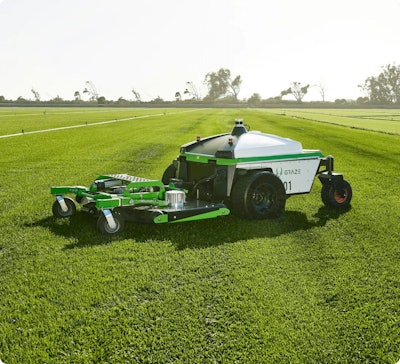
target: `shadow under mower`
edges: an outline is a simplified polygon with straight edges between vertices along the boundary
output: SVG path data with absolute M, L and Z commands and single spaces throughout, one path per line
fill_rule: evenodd
M 123 174 L 110 174 L 97 177 L 90 187 L 80 186 L 63 186 L 51 187 L 51 194 L 57 196 L 52 208 L 53 215 L 58 218 L 71 217 L 76 211 L 76 202 L 81 205 L 81 210 L 97 217 L 97 228 L 101 233 L 114 234 L 121 232 L 124 228 L 126 221 L 162 224 L 214 218 L 227 215 L 231 212 L 240 217 L 248 219 L 270 219 L 280 217 L 284 212 L 286 200 L 291 195 L 309 193 L 316 175 L 322 183 L 321 199 L 326 206 L 335 209 L 345 208 L 349 205 L 352 197 L 352 187 L 341 174 L 333 172 L 334 160 L 333 156 L 324 156 L 320 150 L 304 150 L 298 141 L 256 131 L 248 131 L 242 119 L 237 119 L 231 133 L 227 133 L 201 138 L 181 146 L 179 155 L 164 172 L 161 180 L 154 180 Z M 75 201 L 69 197 L 64 195 L 74 195 Z

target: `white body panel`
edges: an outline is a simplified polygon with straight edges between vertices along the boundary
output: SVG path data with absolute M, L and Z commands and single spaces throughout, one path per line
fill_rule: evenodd
M 255 169 L 269 169 L 282 180 L 287 194 L 307 193 L 310 192 L 320 162 L 319 158 L 310 158 L 306 159 L 293 159 L 282 161 L 249 162 L 245 163 L 238 163 L 237 168 L 250 170 Z
M 301 143 L 290 139 L 268 134 L 266 134 L 256 131 L 252 131 L 240 136 L 234 151 L 235 158 L 257 157 L 281 155 L 298 154 L 302 153 L 302 147 Z

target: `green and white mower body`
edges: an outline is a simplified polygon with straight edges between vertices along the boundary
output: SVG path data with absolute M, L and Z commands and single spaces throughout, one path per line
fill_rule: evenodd
M 179 155 L 165 171 L 162 180 L 153 180 L 122 174 L 114 174 L 99 176 L 90 187 L 78 186 L 60 186 L 51 188 L 51 193 L 57 197 L 53 205 L 53 214 L 57 217 L 67 217 L 73 215 L 76 210 L 75 202 L 64 195 L 75 195 L 75 201 L 81 204 L 81 210 L 98 217 L 97 227 L 101 232 L 111 234 L 119 232 L 123 229 L 126 221 L 154 223 L 172 223 L 212 218 L 229 215 L 230 211 L 239 216 L 250 219 L 267 219 L 280 217 L 284 211 L 286 200 L 290 195 L 309 193 L 317 174 L 322 184 L 321 198 L 325 205 L 334 208 L 348 207 L 352 197 L 351 185 L 340 174 L 333 172 L 333 157 L 329 156 L 325 157 L 320 150 L 303 150 L 300 142 L 278 136 L 247 130 L 242 120 L 237 119 L 232 132 L 203 138 L 199 137 L 194 141 L 181 146 Z
M 342 208 L 348 206 L 351 200 L 352 192 L 350 184 L 344 180 L 341 174 L 333 172 L 333 156 L 326 156 L 319 150 L 309 150 L 303 149 L 301 143 L 290 139 L 257 131 L 248 131 L 242 120 L 238 118 L 231 132 L 203 138 L 197 137 L 196 141 L 185 144 L 181 147 L 179 156 L 165 171 L 162 181 L 166 183 L 175 177 L 182 187 L 188 190 L 189 195 L 203 201 L 223 201 L 235 215 L 251 219 L 265 219 L 279 217 L 284 211 L 286 199 L 292 195 L 309 193 L 317 174 L 323 185 L 321 196 L 325 205 L 334 208 Z

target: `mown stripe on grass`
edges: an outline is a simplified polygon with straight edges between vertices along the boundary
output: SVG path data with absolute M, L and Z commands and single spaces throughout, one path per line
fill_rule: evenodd
M 315 111 L 315 109 L 306 110 L 304 109 L 295 109 L 291 110 L 268 111 L 277 116 L 285 116 L 297 119 L 333 125 L 348 128 L 362 130 L 372 131 L 385 134 L 394 135 L 400 135 L 399 130 L 399 120 L 400 114 L 381 114 L 379 119 L 374 115 L 359 115 L 359 110 L 352 110 L 345 114 L 342 113 L 343 110 L 336 110 L 326 109 L 326 112 Z
M 159 113 L 155 114 L 151 114 L 147 115 L 137 116 L 126 118 L 116 119 L 99 122 L 74 125 L 62 127 L 53 128 L 31 131 L 26 131 L 28 132 L 23 131 L 19 133 L 0 135 L 0 138 L 7 138 L 20 136 L 25 135 L 43 133 L 56 131 L 69 129 L 80 128 L 90 126 L 95 126 L 125 121 L 154 117 L 164 116 L 166 113 Z M 187 110 L 183 111 L 171 113 L 172 114 L 180 113 L 185 112 L 190 112 Z

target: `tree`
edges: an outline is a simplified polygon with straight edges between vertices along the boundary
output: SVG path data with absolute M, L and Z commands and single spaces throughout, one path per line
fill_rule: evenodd
M 59 103 L 63 102 L 64 101 L 58 94 L 57 96 L 51 99 L 50 102 Z
M 175 94 L 175 100 L 178 102 L 182 100 L 182 97 L 180 92 L 178 90 Z
M 16 101 L 17 102 L 24 103 L 28 101 L 28 99 L 27 101 L 24 97 L 20 96 L 19 96 Z
M 103 96 L 98 96 L 97 99 L 98 104 L 105 104 L 106 102 L 106 98 Z
M 91 101 L 95 101 L 98 99 L 99 95 L 97 90 L 93 82 L 89 81 L 86 81 L 86 87 L 83 91 L 83 93 L 85 93 L 89 95 L 89 100 Z
M 34 95 L 35 101 L 40 101 L 40 96 L 39 92 L 32 88 L 31 91 Z
M 240 87 L 242 82 L 241 77 L 239 74 L 238 76 L 236 76 L 234 80 L 232 80 L 229 84 L 228 93 L 230 93 L 235 99 L 236 100 L 238 99 L 238 95 L 240 91 Z
M 261 102 L 261 96 L 257 93 L 255 93 L 246 101 L 250 104 L 257 104 Z
M 309 84 L 304 86 L 299 82 L 293 82 L 290 87 L 286 90 L 280 92 L 282 97 L 290 94 L 294 96 L 297 102 L 302 102 L 302 100 L 307 93 L 310 86 Z
M 141 101 L 141 96 L 139 92 L 138 92 L 134 89 L 132 89 L 132 92 L 136 100 L 136 102 L 140 103 Z
M 232 96 L 237 101 L 240 88 L 242 81 L 240 75 L 236 76 L 232 81 L 231 77 L 231 73 L 229 69 L 225 69 L 221 68 L 218 72 L 211 72 L 206 74 L 204 82 L 207 86 L 209 91 L 207 97 L 212 100 L 215 100 L 228 95 Z
M 365 80 L 364 84 L 359 86 L 368 96 L 370 102 L 377 104 L 400 104 L 400 66 L 392 65 L 388 64 L 388 65 L 382 67 L 382 71 L 377 77 L 373 76 L 369 77 Z
M 128 100 L 127 100 L 123 97 L 122 96 L 118 98 L 117 103 L 118 104 L 125 104 L 129 103 Z
M 75 91 L 74 93 L 74 97 L 75 101 L 81 101 L 81 95 L 79 91 Z
M 321 82 L 317 85 L 314 86 L 318 87 L 320 95 L 321 95 L 323 103 L 324 101 L 325 103 L 326 87 L 325 83 Z
M 369 102 L 369 98 L 367 97 L 358 97 L 356 101 L 357 104 L 365 104 Z
M 158 95 L 157 97 L 149 102 L 153 103 L 164 103 L 164 100 L 159 96 Z
M 197 87 L 196 86 L 192 81 L 186 82 L 186 84 L 187 87 L 184 92 L 185 95 L 191 96 L 192 99 L 195 100 L 199 101 L 201 98 L 200 94 Z

